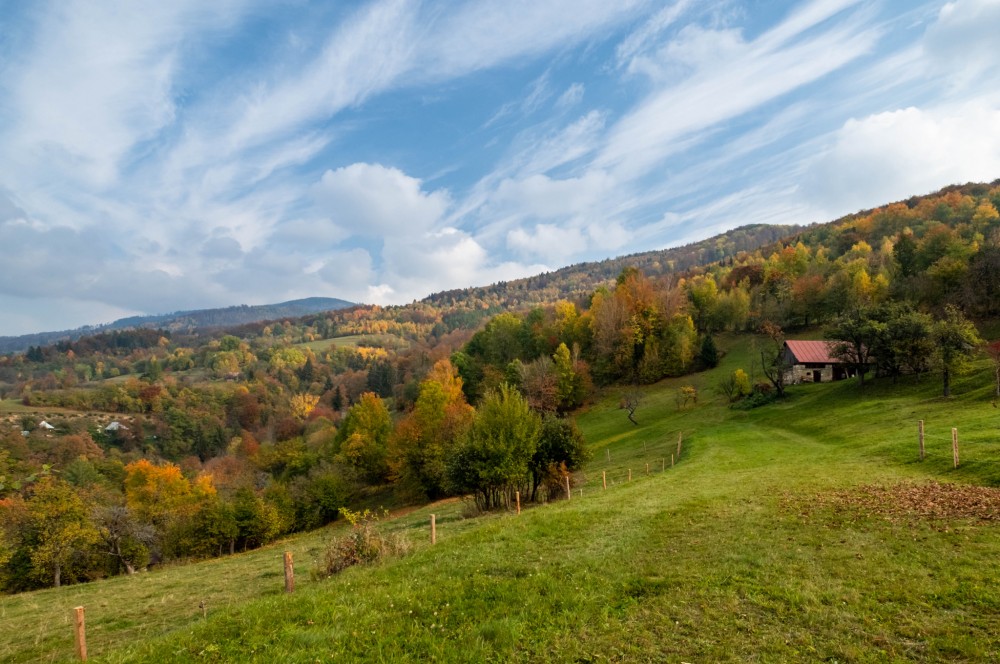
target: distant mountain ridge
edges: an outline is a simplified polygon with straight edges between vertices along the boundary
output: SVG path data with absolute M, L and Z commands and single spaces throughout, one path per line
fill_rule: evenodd
M 177 332 L 219 327 L 226 327 L 269 320 L 299 317 L 312 314 L 355 306 L 352 302 L 336 298 L 320 297 L 311 297 L 274 304 L 256 305 L 240 305 L 221 308 L 173 312 L 166 314 L 126 317 L 105 325 L 87 326 L 71 330 L 38 333 L 26 335 L 0 337 L 0 353 L 21 352 L 32 346 L 43 346 L 66 340 L 75 340 L 82 337 L 110 331 L 137 328 L 157 328 Z
M 634 267 L 651 277 L 684 272 L 694 267 L 732 258 L 741 252 L 754 251 L 784 241 L 806 230 L 809 226 L 797 225 L 749 224 L 685 245 L 636 253 L 595 261 L 574 264 L 549 272 L 509 281 L 501 281 L 488 286 L 470 287 L 443 291 L 429 295 L 420 301 L 437 306 L 469 306 L 474 300 L 492 300 L 505 307 L 529 306 L 562 299 L 573 300 L 585 298 L 602 285 L 611 285 L 625 267 Z

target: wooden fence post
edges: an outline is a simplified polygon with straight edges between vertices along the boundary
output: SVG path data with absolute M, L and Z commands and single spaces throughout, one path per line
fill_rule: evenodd
M 430 515 L 431 535 L 431 544 L 434 545 L 436 544 L 436 517 L 435 513 Z
M 565 484 L 566 490 L 567 500 L 570 500 L 572 496 L 570 485 L 570 478 L 568 473 L 565 477 Z
M 515 494 L 516 500 L 516 512 L 519 516 L 521 512 L 520 492 L 516 490 Z
M 294 590 L 294 576 L 293 557 L 291 551 L 286 551 L 284 554 L 284 566 L 285 588 L 285 593 L 292 593 Z
M 607 486 L 606 471 L 602 471 L 602 479 L 603 489 L 606 490 Z
M 87 661 L 87 651 L 85 629 L 85 610 L 83 606 L 79 606 L 74 609 L 75 616 L 74 623 L 76 653 L 78 658 L 82 661 Z
M 675 463 L 675 461 L 674 454 L 671 454 L 671 467 L 674 467 Z
M 632 479 L 632 471 L 630 467 L 628 470 L 628 481 L 631 481 Z
M 648 461 L 645 465 L 646 472 L 647 476 L 649 473 L 649 465 Z
M 918 429 L 919 451 L 919 458 L 922 462 L 925 458 L 925 451 L 924 420 L 920 419 L 922 420 L 918 420 Z
M 959 451 L 958 432 L 958 428 L 952 428 L 952 435 L 953 457 L 954 467 L 957 468 L 959 467 Z
M 678 432 L 677 453 L 676 451 L 678 458 L 681 454 L 682 446 L 682 432 Z

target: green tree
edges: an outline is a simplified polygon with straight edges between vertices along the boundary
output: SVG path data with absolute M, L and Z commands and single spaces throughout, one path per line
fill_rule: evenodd
M 719 362 L 719 355 L 717 347 L 711 334 L 705 334 L 703 338 L 698 358 L 701 364 L 707 368 L 713 368 L 717 366 Z
M 860 386 L 864 387 L 864 377 L 872 362 L 871 355 L 872 349 L 877 343 L 877 339 L 885 325 L 872 319 L 867 310 L 857 307 L 838 318 L 825 332 L 826 337 L 835 342 L 832 346 L 831 353 L 857 372 Z
M 49 477 L 38 483 L 31 498 L 27 502 L 27 522 L 22 525 L 26 531 L 22 537 L 22 543 L 28 547 L 32 575 L 39 580 L 50 580 L 55 587 L 60 587 L 65 573 L 74 571 L 74 565 L 98 541 L 98 532 L 90 518 L 87 507 L 82 498 L 65 482 Z
M 948 397 L 951 393 L 950 385 L 951 375 L 963 372 L 979 345 L 983 343 L 975 327 L 962 313 L 958 308 L 952 305 L 946 305 L 943 317 L 934 324 L 931 335 L 934 345 L 934 356 L 937 366 L 942 370 L 943 388 L 943 396 Z
M 499 389 L 488 393 L 479 408 L 466 435 L 448 462 L 448 475 L 451 486 L 456 493 L 472 494 L 478 507 L 483 510 L 495 509 L 509 503 L 515 490 L 528 484 L 529 466 L 537 448 L 542 429 L 541 418 L 533 411 L 520 393 L 504 384 Z
M 375 484 L 384 482 L 389 478 L 388 443 L 392 428 L 391 416 L 382 399 L 372 392 L 364 392 L 358 402 L 349 410 L 337 435 L 338 459 L 356 471 L 364 481 Z
M 531 490 L 531 500 L 536 500 L 538 488 L 548 479 L 557 478 L 564 472 L 571 472 L 580 468 L 590 457 L 589 451 L 586 447 L 583 435 L 571 420 L 549 416 L 544 419 L 542 429 L 537 448 L 531 460 L 530 469 L 532 483 Z

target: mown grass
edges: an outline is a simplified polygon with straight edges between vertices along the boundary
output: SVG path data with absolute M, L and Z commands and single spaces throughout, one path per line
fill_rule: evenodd
M 596 454 L 576 485 L 584 495 L 511 514 L 464 519 L 456 502 L 420 508 L 385 525 L 406 533 L 415 544 L 412 555 L 368 569 L 353 569 L 328 580 L 312 581 L 306 572 L 328 533 L 315 533 L 264 550 L 202 564 L 0 600 L 4 661 L 71 659 L 70 607 L 86 604 L 91 652 L 96 661 L 448 661 L 991 661 L 1000 654 L 1000 531 L 997 523 L 964 519 L 892 518 L 842 507 L 819 498 L 863 484 L 935 480 L 1000 485 L 1000 412 L 992 406 L 987 368 L 958 380 L 953 399 L 941 399 L 938 379 L 871 385 L 862 393 L 854 383 L 794 387 L 787 401 L 750 411 L 729 410 L 710 389 L 727 371 L 748 366 L 753 352 L 747 339 L 727 339 L 728 353 L 719 369 L 646 389 L 633 427 L 612 390 L 577 418 Z M 282 594 L 280 551 L 295 551 L 299 584 L 293 596 Z M 674 398 L 679 385 L 699 386 L 699 404 L 680 410 Z M 916 420 L 926 421 L 928 459 L 917 462 Z M 963 464 L 952 469 L 950 427 L 959 427 Z M 429 512 L 438 513 L 438 545 L 427 544 Z M 683 453 L 671 470 L 679 430 L 683 433 Z M 608 472 L 609 490 L 601 489 L 601 471 Z M 197 602 L 206 600 L 209 614 L 203 619 Z

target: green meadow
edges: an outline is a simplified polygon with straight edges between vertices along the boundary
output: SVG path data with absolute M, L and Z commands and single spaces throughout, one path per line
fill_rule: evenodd
M 1000 501 L 988 487 L 1000 486 L 1000 411 L 994 401 L 991 370 L 983 363 L 953 383 L 953 398 L 940 398 L 940 379 L 933 375 L 860 387 L 854 382 L 791 387 L 788 400 L 751 410 L 730 409 L 712 387 L 737 366 L 750 371 L 754 352 L 747 336 L 720 340 L 727 353 L 718 369 L 644 388 L 634 426 L 619 407 L 620 390 L 609 390 L 576 418 L 595 454 L 575 480 L 572 499 L 525 507 L 524 512 L 468 517 L 463 503 L 453 500 L 398 513 L 380 526 L 409 538 L 412 553 L 369 568 L 352 568 L 330 579 L 314 580 L 309 573 L 328 540 L 347 529 L 343 523 L 246 554 L 93 583 L 0 598 L 0 662 L 73 661 L 72 607 L 85 605 L 91 662 L 513 661 L 518 662 L 804 662 L 996 661 L 1000 655 Z M 282 551 L 294 553 L 297 585 L 294 594 L 283 593 Z M 699 388 L 698 404 L 679 407 L 675 394 L 685 384 Z M 917 420 L 925 420 L 927 459 L 918 460 Z M 958 427 L 961 465 L 953 468 L 951 427 Z M 437 545 L 429 542 L 429 514 L 437 515 Z

